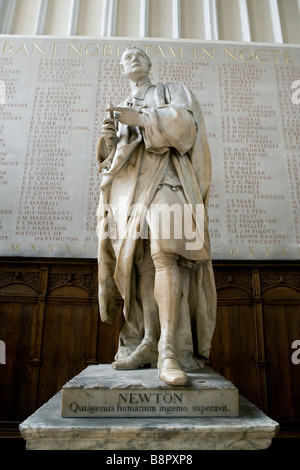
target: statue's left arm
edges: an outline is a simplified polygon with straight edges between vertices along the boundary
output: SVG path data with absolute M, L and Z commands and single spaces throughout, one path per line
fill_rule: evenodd
M 143 108 L 143 120 L 144 124 L 143 133 L 145 145 L 148 150 L 158 154 L 163 153 L 169 148 L 175 148 L 180 155 L 186 154 L 193 146 L 196 138 L 197 126 L 193 114 L 193 105 L 191 96 L 188 90 L 182 85 L 178 83 L 165 86 L 164 91 L 164 97 L 163 101 L 153 108 Z M 161 90 L 162 85 L 158 85 Z

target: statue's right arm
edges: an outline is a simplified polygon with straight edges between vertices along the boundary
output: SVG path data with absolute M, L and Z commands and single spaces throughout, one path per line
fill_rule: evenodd
M 98 142 L 96 156 L 98 164 L 99 170 L 100 171 L 105 167 L 110 165 L 114 148 L 116 147 L 117 139 L 117 128 L 115 124 L 115 120 L 111 118 L 104 119 L 100 134 L 100 138 Z M 108 161 L 105 163 L 106 159 Z

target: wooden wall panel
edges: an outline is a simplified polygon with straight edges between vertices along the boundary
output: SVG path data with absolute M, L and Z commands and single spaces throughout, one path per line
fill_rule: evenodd
M 257 336 L 256 319 L 253 294 L 253 288 L 252 269 L 244 266 L 238 267 L 221 266 L 215 270 L 215 276 L 218 299 L 218 304 L 217 319 L 215 333 L 213 338 L 210 362 L 211 367 L 232 382 L 239 388 L 240 392 L 256 405 L 262 408 L 262 403 L 260 397 L 260 387 L 257 366 Z
M 36 405 L 38 407 L 42 405 L 62 387 L 68 379 L 73 377 L 87 367 L 87 361 L 89 358 L 89 339 L 92 326 L 91 309 L 89 305 L 54 304 L 46 305 L 44 321 L 44 336 L 41 355 L 41 360 L 38 391 Z
M 293 364 L 291 358 L 292 353 L 291 344 L 295 338 L 300 339 L 300 322 L 299 307 L 296 309 L 290 306 L 281 306 L 275 308 L 269 305 L 264 307 L 264 314 L 265 326 L 269 333 L 266 337 L 266 348 L 267 366 L 266 371 L 268 387 L 267 394 L 268 392 L 269 413 L 276 419 L 280 421 L 300 421 L 300 374 L 299 365 Z
M 227 305 L 225 306 L 219 306 L 218 311 L 216 328 L 212 344 L 211 357 L 211 367 L 232 382 L 237 386 L 241 394 L 245 396 L 256 405 L 261 407 L 260 397 L 258 372 L 256 362 L 257 351 L 256 344 L 256 337 L 255 318 L 252 305 Z
M 4 341 L 6 345 L 6 365 L 0 365 L 0 419 L 10 421 L 16 421 L 26 418 L 28 409 L 27 404 L 30 385 L 30 363 L 32 355 L 31 344 L 37 310 L 37 293 L 39 285 L 39 268 L 35 266 L 28 266 L 28 270 L 20 269 L 15 269 L 15 266 L 7 266 L 5 270 L 0 270 L 0 339 Z
M 5 338 L 6 348 L 6 365 L 0 365 L 0 415 L 2 420 L 19 420 L 26 417 L 27 403 L 27 397 L 30 379 L 29 375 L 30 365 L 30 340 L 33 324 L 36 305 L 28 303 L 5 302 L 1 303 L 0 338 Z
M 273 417 L 281 422 L 289 422 L 300 421 L 300 364 L 294 364 L 291 357 L 294 350 L 291 347 L 293 340 L 300 340 L 300 292 L 291 287 L 283 286 L 278 286 L 267 290 L 263 295 L 264 306 L 263 307 L 265 338 L 266 357 L 267 363 L 266 367 L 268 403 L 268 411 Z

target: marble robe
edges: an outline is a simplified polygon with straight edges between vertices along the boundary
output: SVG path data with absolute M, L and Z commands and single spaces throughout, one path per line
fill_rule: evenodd
M 196 204 L 204 204 L 204 238 L 200 249 L 183 250 L 186 240 L 158 240 L 160 250 L 175 252 L 178 256 L 182 280 L 182 295 L 179 318 L 177 348 L 182 367 L 187 370 L 203 365 L 203 358 L 209 358 L 211 341 L 215 326 L 216 310 L 216 292 L 210 254 L 207 208 L 211 178 L 211 158 L 201 109 L 195 96 L 180 83 L 151 85 L 150 83 L 139 88 L 135 94 L 128 97 L 120 106 L 132 106 L 144 113 L 144 129 L 119 124 L 117 143 L 110 153 L 101 137 L 96 151 L 101 159 L 102 175 L 97 230 L 99 241 L 98 254 L 99 276 L 99 307 L 102 321 L 113 323 L 115 312 L 115 296 L 117 288 L 123 299 L 125 321 L 121 331 L 117 359 L 130 354 L 143 339 L 143 313 L 137 285 L 135 262 L 143 259 L 143 244 L 140 240 L 148 234 L 142 231 L 149 221 L 147 210 L 154 203 L 163 203 L 168 194 L 174 197 L 169 203 L 180 201 L 189 204 L 195 216 Z M 161 191 L 162 187 L 174 188 L 175 192 Z

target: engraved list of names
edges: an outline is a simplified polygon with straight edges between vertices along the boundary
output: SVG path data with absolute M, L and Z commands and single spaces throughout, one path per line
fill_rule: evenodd
M 92 258 L 97 257 L 96 215 L 101 177 L 98 173 L 95 156 L 99 134 L 108 102 L 118 105 L 129 93 L 128 84 L 122 75 L 119 63 L 121 54 L 128 45 L 127 41 L 114 39 L 106 40 L 48 38 L 44 39 L 2 37 L 0 43 L 0 197 L 0 250 L 2 256 L 22 256 Z M 212 156 L 213 176 L 209 206 L 212 255 L 214 259 L 298 259 L 300 255 L 299 201 L 300 117 L 300 48 L 289 46 L 270 46 L 255 44 L 197 43 L 190 41 L 151 40 L 146 42 L 131 41 L 146 50 L 152 61 L 152 82 L 180 81 L 193 91 L 202 106 Z

